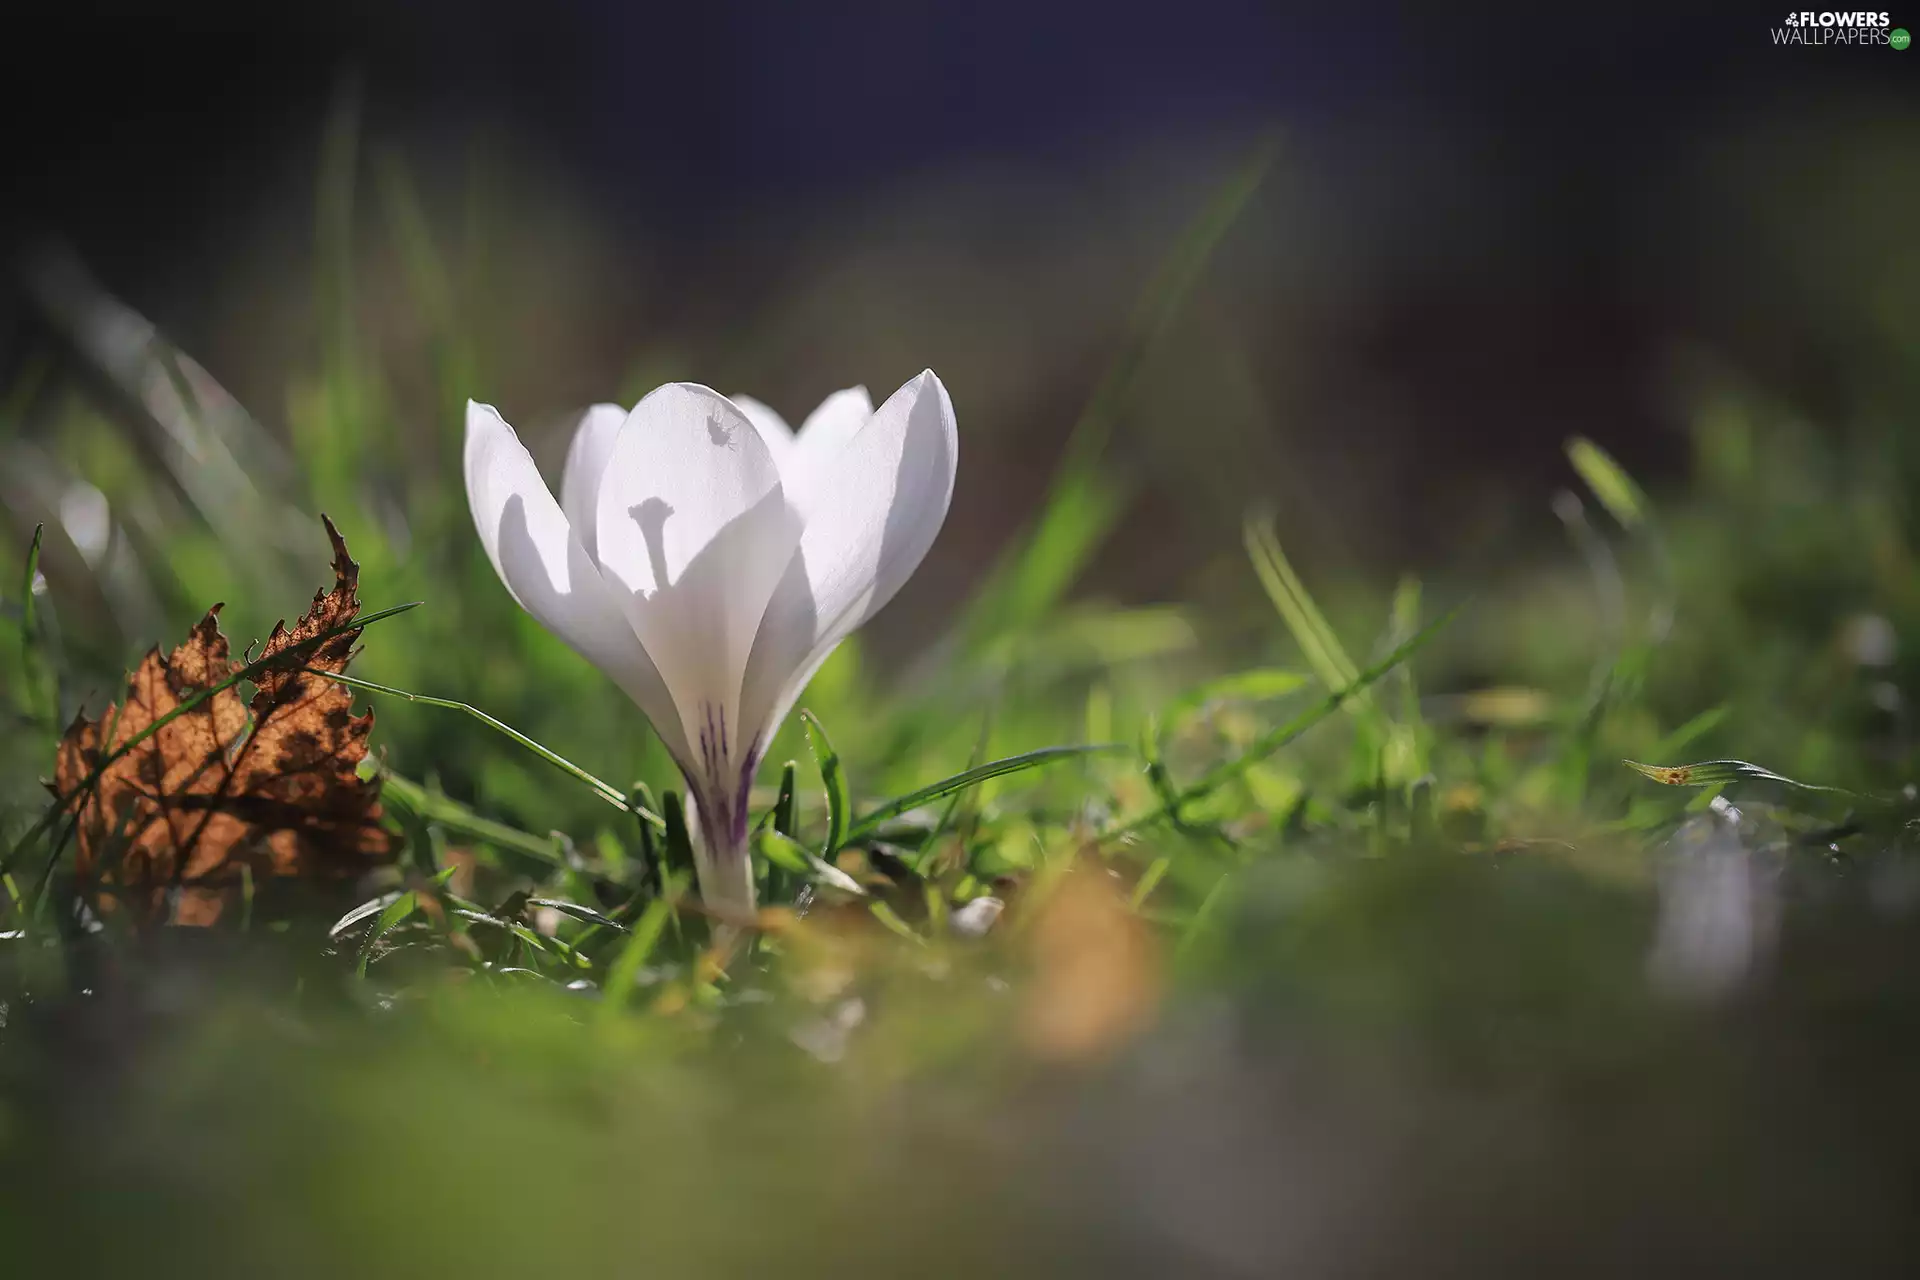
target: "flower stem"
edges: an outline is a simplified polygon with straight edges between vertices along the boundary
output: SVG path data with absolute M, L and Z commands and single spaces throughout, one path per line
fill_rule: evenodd
M 749 925 L 755 917 L 756 899 L 743 794 L 738 807 L 726 800 L 716 800 L 689 778 L 690 789 L 698 815 L 699 827 L 692 842 L 697 880 L 702 903 L 726 926 Z

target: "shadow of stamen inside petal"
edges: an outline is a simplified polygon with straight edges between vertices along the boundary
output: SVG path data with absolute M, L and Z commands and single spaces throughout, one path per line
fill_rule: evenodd
M 730 765 L 734 744 L 747 740 L 760 726 L 735 724 L 744 669 L 769 596 L 792 559 L 800 531 L 798 518 L 777 486 L 727 521 L 674 574 L 673 549 L 666 541 L 665 526 L 675 507 L 656 495 L 627 508 L 645 544 L 647 567 L 630 566 L 635 582 L 624 579 L 620 567 L 602 566 L 602 579 L 623 597 L 623 604 L 637 636 L 686 710 L 685 734 L 696 753 L 705 725 L 700 703 L 709 702 L 719 709 L 712 731 L 714 744 Z
M 664 588 L 669 580 L 664 540 L 664 526 L 667 519 L 674 514 L 674 508 L 662 498 L 655 495 L 630 508 L 628 513 L 638 527 L 647 549 L 650 569 L 656 589 Z
M 542 553 L 534 537 L 524 499 L 517 494 L 509 498 L 500 515 L 498 553 L 503 579 L 519 604 L 578 653 L 613 678 L 646 713 L 667 749 L 678 760 L 687 755 L 675 702 L 652 661 L 644 653 L 616 595 L 609 592 L 600 572 L 576 537 L 569 537 L 564 565 L 553 564 Z

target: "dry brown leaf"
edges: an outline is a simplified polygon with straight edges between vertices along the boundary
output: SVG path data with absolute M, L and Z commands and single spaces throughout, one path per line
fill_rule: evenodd
M 81 790 L 104 756 L 236 670 L 213 608 L 169 656 L 152 649 L 131 676 L 123 702 L 94 722 L 79 716 L 58 745 L 54 787 L 78 812 L 76 870 L 108 906 L 127 905 L 141 921 L 203 926 L 216 922 L 238 893 L 243 876 L 335 878 L 357 874 L 393 852 L 393 840 L 379 824 L 378 781 L 358 777 L 373 714 L 354 717 L 346 688 L 297 668 L 344 671 L 360 631 L 351 629 L 316 645 L 313 638 L 357 616 L 357 570 L 338 531 L 327 521 L 336 580 L 332 591 L 321 591 L 291 631 L 278 623 L 262 651 L 262 658 L 284 657 L 283 665 L 259 673 L 251 705 L 228 687 L 172 721 L 106 768 L 92 790 Z
M 1084 865 L 1072 869 L 1036 904 L 1025 933 L 1033 968 L 1024 995 L 1021 1023 L 1027 1045 L 1038 1056 L 1056 1061 L 1085 1062 L 1104 1057 L 1144 1028 L 1158 1003 L 1162 979 L 1158 946 L 1148 926 L 1130 906 L 1119 883 L 1104 870 Z

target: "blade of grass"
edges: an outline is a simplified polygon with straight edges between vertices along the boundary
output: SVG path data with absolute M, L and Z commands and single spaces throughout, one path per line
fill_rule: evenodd
M 359 949 L 356 962 L 356 975 L 364 978 L 372 957 L 373 949 L 379 941 L 412 914 L 418 905 L 416 895 L 411 891 L 406 891 L 383 909 L 363 940 Z
M 963 791 L 988 780 L 1040 767 L 1059 760 L 1095 754 L 1130 751 L 1125 744 L 1072 745 L 1043 748 L 979 765 L 884 803 L 855 821 L 846 832 L 841 843 L 849 843 L 870 834 L 885 822 L 931 800 Z
M 35 675 L 37 667 L 36 584 L 39 577 L 39 564 L 42 552 L 45 527 L 43 523 L 35 526 L 25 565 L 21 593 L 20 623 L 21 659 L 21 678 L 23 693 L 23 709 L 30 719 L 37 719 L 38 681 Z M 58 719 L 56 706 L 52 719 Z
M 1672 559 L 1649 499 L 1627 471 L 1610 455 L 1589 439 L 1574 436 L 1565 443 L 1568 459 L 1593 494 L 1621 526 L 1644 546 L 1652 563 L 1656 592 L 1648 623 L 1648 637 L 1654 642 L 1663 641 L 1671 627 L 1677 602 L 1677 590 Z
M 926 946 L 926 939 L 919 934 L 885 902 L 877 899 L 868 903 L 868 910 L 875 920 L 891 932 L 907 941 L 920 946 Z
M 1570 462 L 1588 487 L 1623 528 L 1633 530 L 1646 520 L 1649 505 L 1637 485 L 1610 455 L 1588 438 L 1574 437 L 1567 441 L 1565 448 Z
M 951 794 L 933 828 L 923 840 L 919 852 L 913 860 L 913 871 L 923 876 L 928 874 L 938 853 L 940 840 L 954 825 L 963 801 L 969 797 L 978 797 L 979 792 L 963 788 Z M 978 767 L 990 741 L 994 717 L 991 705 L 982 718 L 980 730 L 968 759 L 967 769 Z
M 657 830 L 651 823 L 643 820 L 636 824 L 639 830 L 643 879 L 651 880 L 656 891 L 664 892 L 666 878 L 660 852 L 661 840 L 664 834 L 664 819 L 661 829 Z M 651 790 L 645 782 L 637 782 L 631 790 L 628 806 L 629 813 L 652 812 L 657 811 Z
M 1205 932 L 1220 899 L 1224 894 L 1233 876 L 1231 872 L 1223 872 L 1213 883 L 1184 927 L 1175 949 L 1176 957 L 1184 956 L 1192 949 Z
M 1593 742 L 1614 696 L 1617 677 L 1628 657 L 1625 581 L 1611 547 L 1586 517 L 1585 506 L 1570 489 L 1557 493 L 1551 506 L 1587 565 L 1594 586 L 1600 614 L 1600 647 L 1591 666 L 1585 703 L 1573 730 L 1565 735 L 1561 745 L 1563 782 L 1569 804 L 1584 803 L 1589 783 Z
M 598 1017 L 604 1023 L 617 1015 L 627 995 L 635 985 L 640 971 L 657 945 L 666 924 L 673 912 L 673 901 L 678 892 L 667 892 L 650 902 L 634 925 L 631 934 L 608 970 Z M 669 881 L 670 889 L 677 890 L 677 878 Z
M 1336 635 L 1302 583 L 1282 550 L 1270 515 L 1248 519 L 1243 530 L 1247 552 L 1262 585 L 1314 671 L 1330 689 L 1353 685 L 1358 672 Z M 1366 719 L 1377 720 L 1370 695 L 1357 698 L 1351 710 Z
M 386 209 L 389 226 L 410 297 L 425 322 L 438 379 L 443 422 L 458 423 L 464 416 L 456 411 L 476 384 L 479 364 L 472 349 L 471 326 L 461 314 L 453 277 L 430 227 L 412 172 L 397 152 L 385 149 L 376 158 L 375 177 Z
M 363 391 L 357 357 L 358 326 L 354 303 L 354 226 L 361 133 L 362 86 L 357 75 L 349 73 L 337 83 L 323 132 L 315 192 L 315 308 L 319 317 L 324 384 L 326 388 L 324 435 L 305 450 L 307 465 L 318 468 L 312 482 L 324 497 L 341 491 L 363 459 Z
M 1422 584 L 1417 577 L 1406 575 L 1398 583 L 1393 600 L 1388 648 L 1401 642 L 1418 631 L 1421 612 Z M 1417 682 L 1410 667 L 1403 666 L 1399 671 L 1400 707 L 1397 724 L 1408 746 L 1417 752 L 1423 735 L 1424 725 Z M 1425 771 L 1427 761 L 1420 756 L 1412 762 L 1412 772 L 1417 773 Z
M 1741 760 L 1716 760 L 1676 766 L 1658 766 L 1624 759 L 1623 764 L 1650 780 L 1669 786 L 1694 787 L 1716 786 L 1741 781 L 1776 783 L 1801 790 L 1851 796 L 1860 794 L 1842 788 L 1804 782 Z
M 782 769 L 780 785 L 772 816 L 772 829 L 785 836 L 792 837 L 797 829 L 797 764 L 789 759 Z
M 539 908 L 547 908 L 594 926 L 627 933 L 627 926 L 596 910 L 567 900 L 535 897 L 528 900 L 528 905 Z
M 806 876 L 811 870 L 805 849 L 790 836 L 775 830 L 762 830 L 754 836 L 755 850 L 770 863 L 795 875 Z
M 1731 710 L 1731 705 L 1724 703 L 1696 715 L 1678 727 L 1657 743 L 1651 754 L 1657 757 L 1676 754 L 1710 732 L 1726 719 Z
M 1210 680 L 1174 700 L 1163 713 L 1162 719 L 1168 726 L 1176 726 L 1197 711 L 1217 701 L 1232 700 L 1253 702 L 1278 698 L 1295 692 L 1310 682 L 1311 677 L 1297 671 L 1279 668 L 1253 668 Z
M 797 826 L 797 763 L 789 759 L 783 767 L 775 804 L 768 817 L 768 824 L 774 834 L 792 842 Z M 794 872 L 792 867 L 783 865 L 776 857 L 767 860 L 767 896 L 770 901 L 784 901 L 792 895 L 790 877 Z
M 668 790 L 662 793 L 661 806 L 665 821 L 664 840 L 662 846 L 662 865 L 671 873 L 679 873 L 692 868 L 695 864 L 690 834 L 682 799 L 677 791 Z
M 402 698 L 419 704 L 463 712 L 512 740 L 517 744 L 585 784 L 606 802 L 623 811 L 631 813 L 658 829 L 664 830 L 664 820 L 660 815 L 636 806 L 636 802 L 615 788 L 536 741 L 470 704 L 416 693 L 343 674 L 310 668 L 302 668 L 306 673 L 327 678 L 350 688 Z
M 428 791 L 426 787 L 383 766 L 379 769 L 383 799 L 390 799 L 411 810 L 423 820 L 476 839 L 556 865 L 564 865 L 565 859 L 552 840 L 540 837 L 481 816 L 449 797 Z
M 1180 811 L 1181 800 L 1164 760 L 1162 748 L 1162 734 L 1157 717 L 1150 712 L 1145 718 L 1140 731 L 1138 752 L 1151 789 L 1162 804 L 1170 821 L 1178 828 L 1184 827 L 1184 820 Z
M 829 862 L 843 844 L 851 804 L 847 780 L 840 759 L 820 721 L 811 711 L 801 711 L 801 717 L 809 745 L 819 769 L 826 795 L 829 825 L 821 856 Z
M 845 872 L 822 859 L 791 838 L 773 830 L 761 830 L 755 837 L 755 848 L 772 863 L 803 878 L 861 897 L 868 896 L 865 888 Z
M 380 911 L 400 896 L 397 890 L 390 894 L 382 895 L 363 902 L 340 917 L 328 930 L 328 937 L 336 937 L 354 925 Z
M 1459 606 L 1433 621 L 1377 663 L 1360 672 L 1354 682 L 1329 694 L 1324 700 L 1260 737 L 1237 757 L 1219 765 L 1178 793 L 1173 804 L 1162 803 L 1157 809 L 1105 829 L 1099 837 L 1103 840 L 1125 835 L 1169 816 L 1174 809 L 1193 803 L 1234 780 L 1341 709 L 1350 700 L 1368 689 L 1431 641 L 1460 611 Z
M 1036 525 L 1014 539 L 966 610 L 959 628 L 969 651 L 993 637 L 1030 625 L 1062 595 L 1118 516 L 1122 500 L 1105 482 L 1099 463 L 1119 411 L 1131 395 L 1139 375 L 1182 311 L 1184 304 L 1227 232 L 1237 221 L 1271 165 L 1276 145 L 1269 139 L 1218 187 L 1204 208 L 1183 231 L 1136 304 L 1119 347 L 1074 426 Z
M 1171 866 L 1171 859 L 1163 854 L 1152 862 L 1138 880 L 1129 899 L 1130 908 L 1136 912 L 1140 911 L 1148 899 L 1164 878 Z

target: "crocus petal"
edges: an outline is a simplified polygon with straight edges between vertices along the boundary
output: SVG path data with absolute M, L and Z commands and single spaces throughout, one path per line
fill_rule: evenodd
M 829 394 L 803 423 L 797 435 L 811 450 L 834 450 L 843 445 L 873 416 L 874 408 L 869 393 L 863 384 Z
M 617 683 L 648 717 L 677 760 L 690 759 L 676 706 L 660 674 L 635 635 L 613 593 L 609 591 L 518 437 L 491 406 L 468 402 L 464 466 L 470 507 L 481 541 L 504 585 L 522 607 Z
M 799 551 L 806 561 L 816 618 L 816 645 L 848 634 L 889 601 L 920 564 L 942 526 L 951 500 L 957 467 L 957 428 L 952 404 L 939 378 L 929 369 L 897 390 L 838 452 L 822 461 L 822 476 L 840 498 L 808 522 Z
M 585 412 L 575 432 L 562 474 L 560 504 L 573 530 L 590 557 L 596 556 L 597 540 L 595 501 L 600 482 L 606 471 L 614 443 L 629 411 L 616 404 L 595 404 Z
M 749 663 L 744 699 L 748 717 L 769 737 L 820 663 L 838 642 L 887 603 L 918 566 L 942 525 L 950 503 L 957 464 L 957 433 L 953 407 L 940 380 L 929 369 L 899 389 L 807 483 L 832 496 L 811 508 L 798 550 L 768 605 Z
M 788 506 L 774 458 L 745 414 L 729 400 L 704 386 L 678 382 L 661 387 L 639 402 L 618 433 L 596 500 L 597 556 L 603 577 L 621 593 L 629 621 L 672 693 L 698 764 L 712 784 L 738 780 L 719 776 L 723 766 L 738 769 L 752 750 L 740 735 L 759 726 L 739 720 L 741 684 L 763 613 L 799 538 L 799 518 Z
M 808 416 L 797 434 L 790 454 L 780 459 L 783 482 L 791 498 L 809 519 L 814 504 L 836 500 L 830 486 L 824 482 L 832 462 L 873 416 L 875 408 L 864 385 L 833 392 Z
M 864 385 L 832 392 L 807 418 L 796 433 L 776 410 L 753 397 L 735 394 L 731 399 L 753 424 L 781 469 L 783 484 L 791 499 L 796 497 L 796 479 L 801 473 L 817 470 L 852 438 L 873 414 L 873 405 Z
M 777 464 L 781 464 L 793 448 L 794 432 L 782 416 L 763 402 L 751 396 L 736 394 L 729 397 L 734 404 L 751 422 Z

